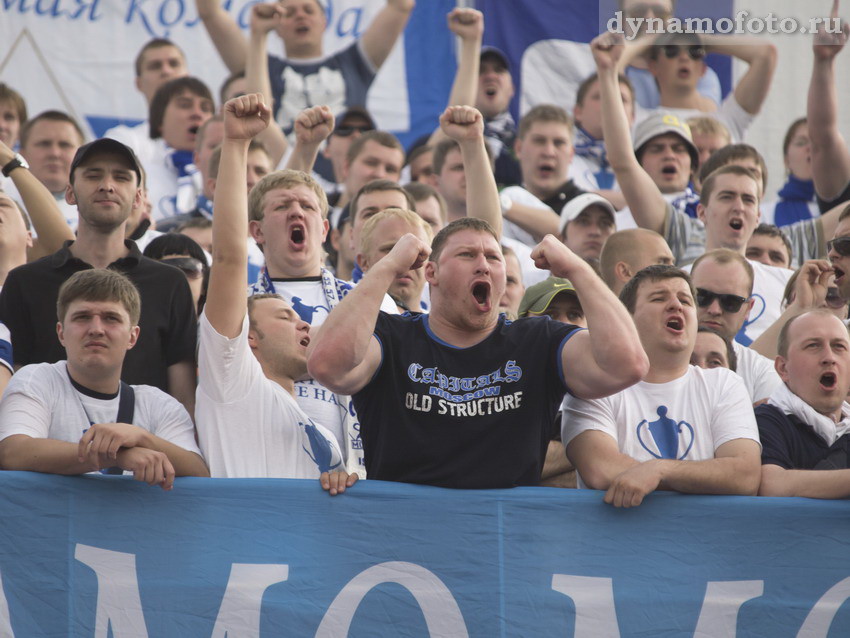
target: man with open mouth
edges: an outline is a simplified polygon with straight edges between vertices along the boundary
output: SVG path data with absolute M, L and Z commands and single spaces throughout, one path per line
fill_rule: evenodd
M 759 441 L 751 400 L 740 377 L 726 368 L 703 369 L 689 364 L 697 335 L 696 294 L 687 274 L 674 266 L 652 265 L 638 272 L 624 287 L 619 298 L 631 313 L 650 363 L 649 372 L 642 381 L 608 397 L 588 401 L 571 396 L 565 397 L 562 416 L 562 437 L 569 458 L 578 471 L 578 486 L 606 491 L 604 501 L 617 507 L 639 506 L 648 494 L 658 489 L 703 494 L 755 494 L 759 484 Z
M 850 463 L 847 456 L 850 451 L 850 406 L 846 401 L 850 385 L 850 343 L 846 326 L 827 309 L 818 309 L 797 316 L 786 323 L 780 332 L 776 369 L 784 383 L 773 393 L 768 404 L 757 407 L 756 414 L 762 445 L 762 473 L 760 494 L 770 496 L 799 496 L 813 498 L 847 498 L 850 494 Z

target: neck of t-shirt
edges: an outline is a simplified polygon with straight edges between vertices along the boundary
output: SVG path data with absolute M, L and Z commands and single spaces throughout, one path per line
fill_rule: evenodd
M 97 268 L 105 268 L 119 259 L 126 257 L 130 251 L 124 243 L 126 222 L 108 232 L 99 232 L 85 225 L 81 219 L 76 240 L 70 246 L 70 251 L 73 256 Z
M 690 353 L 684 354 L 677 352 L 675 353 L 649 353 L 650 367 L 648 374 L 644 379 L 644 382 L 658 384 L 670 382 L 682 377 L 687 373 L 690 367 Z
M 72 370 L 69 364 L 68 369 L 69 379 L 73 387 L 79 392 L 85 395 L 96 399 L 105 400 L 111 400 L 117 397 L 120 389 L 120 378 L 113 379 L 93 380 L 85 377 L 85 375 L 81 375 L 79 370 Z

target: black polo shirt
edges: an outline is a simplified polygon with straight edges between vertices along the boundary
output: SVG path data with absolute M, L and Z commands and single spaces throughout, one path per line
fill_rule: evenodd
M 124 274 L 137 286 L 141 297 L 140 335 L 135 347 L 128 351 L 123 364 L 122 378 L 126 383 L 151 385 L 168 392 L 167 367 L 183 361 L 194 362 L 197 333 L 196 315 L 190 289 L 184 275 L 178 269 L 143 256 L 134 242 L 126 239 L 125 244 L 130 251 L 128 255 L 112 263 L 108 267 Z M 10 329 L 15 365 L 24 365 L 43 362 L 53 363 L 66 358 L 65 350 L 59 341 L 56 330 L 56 303 L 60 286 L 74 273 L 92 268 L 90 264 L 74 257 L 68 248 L 73 242 L 67 241 L 57 253 L 14 269 L 9 273 L 0 293 L 0 320 Z
M 848 455 L 850 451 L 850 434 L 843 435 L 830 446 L 817 434 L 812 426 L 803 422 L 797 416 L 785 414 L 777 406 L 764 404 L 756 408 L 755 413 L 762 445 L 762 464 L 770 464 L 777 465 L 787 470 L 844 469 L 848 468 Z
M 576 197 L 587 192 L 576 185 L 571 178 L 559 187 L 555 193 L 548 198 L 542 201 L 553 210 L 556 214 L 560 215 L 564 206 L 571 200 Z

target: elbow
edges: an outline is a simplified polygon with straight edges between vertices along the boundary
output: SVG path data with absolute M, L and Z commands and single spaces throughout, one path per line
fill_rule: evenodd
M 338 371 L 334 365 L 334 357 L 325 355 L 320 346 L 308 352 L 307 367 L 307 371 L 310 378 L 314 379 L 319 383 L 334 392 L 339 391 L 334 382 L 338 375 Z
M 605 470 L 596 464 L 592 464 L 588 467 L 585 467 L 577 470 L 582 480 L 589 489 L 607 491 L 610 487 L 612 479 Z
M 742 468 L 737 473 L 737 479 L 735 489 L 735 493 L 739 495 L 750 496 L 764 495 L 761 490 L 761 486 L 763 482 L 760 463 L 752 467 L 748 467 Z
M 622 361 L 622 365 L 618 367 L 620 371 L 621 380 L 625 387 L 629 387 L 642 380 L 649 374 L 650 364 L 648 357 L 646 353 L 641 346 L 638 346 L 635 352 L 633 352 L 631 357 Z

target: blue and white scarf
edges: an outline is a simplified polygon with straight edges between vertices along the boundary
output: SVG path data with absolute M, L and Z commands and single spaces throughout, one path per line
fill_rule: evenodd
M 586 160 L 599 169 L 593 173 L 599 189 L 606 190 L 612 189 L 615 181 L 615 176 L 609 165 L 607 158 L 607 154 L 603 140 L 598 140 L 593 137 L 578 125 L 575 126 L 574 144 L 575 154 L 580 157 Z

